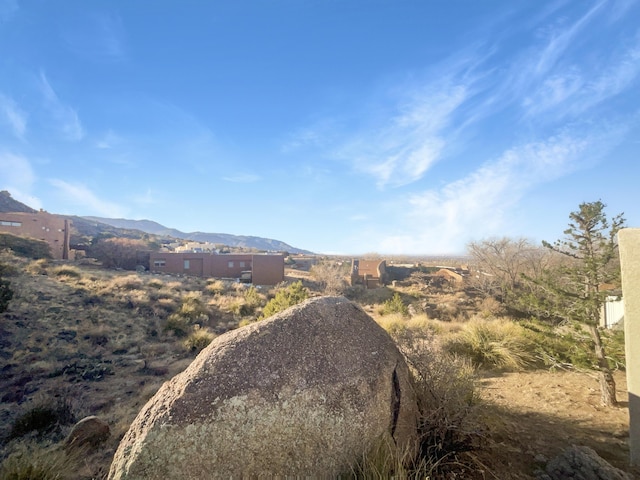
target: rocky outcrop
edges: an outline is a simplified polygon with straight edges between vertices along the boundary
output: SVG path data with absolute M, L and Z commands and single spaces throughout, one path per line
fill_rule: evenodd
M 334 476 L 344 472 L 370 448 L 381 441 L 401 449 L 413 448 L 416 434 L 417 408 L 407 366 L 392 340 L 360 307 L 342 297 L 324 297 L 309 300 L 269 319 L 228 333 L 214 340 L 185 371 L 163 385 L 137 416 L 116 452 L 109 475 L 110 479 L 151 479 L 222 478 L 277 475 Z

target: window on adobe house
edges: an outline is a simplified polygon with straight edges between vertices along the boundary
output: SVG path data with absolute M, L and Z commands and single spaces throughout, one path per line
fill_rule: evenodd
M 245 266 L 245 262 L 243 261 L 241 261 L 239 266 L 241 267 L 239 268 L 244 268 Z
M 0 225 L 5 226 L 19 227 L 23 225 L 22 224 L 21 222 L 5 221 L 0 221 Z
M 166 260 L 162 259 L 157 259 L 159 260 L 154 260 L 154 267 L 162 267 L 166 266 Z
M 233 261 L 229 261 L 228 264 L 228 268 L 232 268 L 234 267 L 234 263 Z
M 190 260 L 184 260 L 184 269 L 186 270 L 190 268 Z

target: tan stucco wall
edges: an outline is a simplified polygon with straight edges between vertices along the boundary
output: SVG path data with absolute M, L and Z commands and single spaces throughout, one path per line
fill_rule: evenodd
M 618 235 L 621 262 L 623 298 L 625 311 L 624 322 L 627 383 L 629 396 L 630 434 L 630 460 L 632 465 L 640 465 L 640 228 L 622 229 Z

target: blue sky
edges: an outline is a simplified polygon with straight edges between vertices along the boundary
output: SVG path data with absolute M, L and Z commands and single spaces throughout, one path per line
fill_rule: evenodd
M 640 227 L 640 8 L 639 1 L 379 0 L 91 1 L 0 0 L 0 186 L 22 202 L 55 213 L 153 220 L 175 229 L 268 237 L 320 253 L 443 254 L 463 253 L 468 241 L 503 235 L 553 241 L 561 237 L 570 213 L 583 201 L 603 200 L 610 216 L 624 211 L 629 226 Z

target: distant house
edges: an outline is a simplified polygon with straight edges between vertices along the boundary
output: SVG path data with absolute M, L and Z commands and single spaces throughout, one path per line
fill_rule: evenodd
M 600 322 L 600 326 L 606 328 L 611 328 L 613 327 L 624 319 L 624 303 L 621 297 L 612 295 L 609 295 L 601 309 Z
M 184 252 L 180 253 L 170 252 L 155 252 L 150 254 L 149 271 L 158 273 L 181 274 L 203 277 L 225 278 L 248 281 L 256 285 L 276 285 L 284 280 L 284 256 L 280 254 L 225 254 Z
M 384 285 L 387 281 L 386 264 L 386 260 L 365 260 L 353 259 L 351 268 L 350 283 L 352 285 L 363 285 L 367 288 L 376 288 Z
M 27 237 L 45 241 L 50 245 L 51 256 L 55 259 L 68 259 L 70 250 L 70 233 L 71 221 L 66 218 L 46 212 L 42 210 L 36 213 L 18 212 L 4 212 L 0 213 L 0 232 L 5 232 L 14 235 Z

